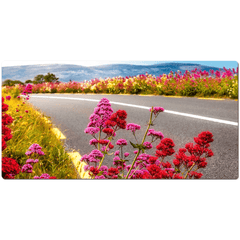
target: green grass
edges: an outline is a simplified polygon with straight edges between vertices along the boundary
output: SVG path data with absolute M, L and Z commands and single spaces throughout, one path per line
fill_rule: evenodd
M 21 173 L 14 178 L 32 178 L 35 176 L 39 176 L 44 173 L 47 173 L 51 176 L 55 176 L 59 179 L 73 179 L 77 178 L 77 173 L 69 157 L 65 151 L 63 144 L 55 135 L 52 131 L 52 125 L 45 122 L 41 115 L 39 115 L 35 109 L 29 103 L 23 104 L 23 101 L 13 97 L 15 94 L 13 93 L 11 100 L 5 100 L 5 103 L 9 105 L 9 109 L 6 113 L 10 115 L 14 118 L 14 122 L 10 125 L 8 125 L 12 130 L 12 134 L 13 136 L 11 140 L 7 141 L 7 148 L 2 152 L 2 156 L 16 159 L 20 166 L 24 165 L 28 158 L 34 158 L 31 156 L 29 157 L 24 154 L 32 144 L 37 143 L 42 147 L 42 151 L 46 154 L 44 156 L 34 157 L 39 159 L 38 163 L 34 165 L 33 173 L 29 174 L 25 173 Z M 5 98 L 6 96 L 3 90 L 2 96 Z M 20 112 L 15 112 L 17 107 Z M 25 114 L 25 110 L 30 111 Z M 18 117 L 22 115 L 22 118 Z M 7 95 L 12 95 L 8 93 Z

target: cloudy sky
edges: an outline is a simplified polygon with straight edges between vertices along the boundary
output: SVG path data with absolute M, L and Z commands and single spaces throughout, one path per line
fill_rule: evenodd
M 223 68 L 221 67 L 232 68 L 237 68 L 239 64 L 235 61 L 178 61 L 172 60 L 174 61 L 6 61 L 2 62 L 2 67 L 13 66 L 28 65 L 43 64 L 73 64 L 85 66 L 94 66 L 112 64 L 123 64 L 144 65 L 150 65 L 168 62 L 174 62 L 191 63 L 195 63 L 209 66 Z

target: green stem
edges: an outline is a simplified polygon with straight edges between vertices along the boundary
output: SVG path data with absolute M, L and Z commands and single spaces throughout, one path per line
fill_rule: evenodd
M 99 143 L 101 135 L 101 128 L 99 132 L 98 143 L 98 149 L 100 152 L 100 143 Z
M 143 144 L 147 135 L 149 129 L 152 123 L 152 117 L 153 111 L 153 107 L 152 107 L 149 121 L 148 126 L 145 133 L 143 138 L 141 146 Z M 140 149 L 139 149 L 137 154 L 136 155 L 130 168 L 126 176 L 126 178 L 127 180 L 130 173 L 137 158 L 140 152 Z
M 105 152 L 104 155 L 99 165 L 98 170 L 100 168 L 102 164 L 106 154 Z M 112 134 L 111 138 L 110 138 L 108 143 L 106 147 L 106 152 L 107 150 L 107 149 L 113 137 L 113 136 Z
M 138 166 L 133 173 L 129 178 L 130 180 L 131 178 L 138 169 L 140 167 Z
M 186 179 L 188 174 L 192 169 L 195 165 L 195 163 L 193 163 L 193 164 L 186 174 L 184 178 L 185 179 Z

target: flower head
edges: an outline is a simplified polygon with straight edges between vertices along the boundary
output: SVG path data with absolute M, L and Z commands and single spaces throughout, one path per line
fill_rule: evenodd
M 164 111 L 164 108 L 160 107 L 153 107 L 153 111 L 154 115 L 158 115 L 157 114 Z M 151 108 L 150 111 L 151 113 Z
M 127 145 L 127 141 L 124 139 L 121 139 L 117 140 L 116 144 L 121 146 L 126 145 Z
M 23 166 L 21 170 L 24 174 L 24 172 L 31 173 L 32 173 L 32 170 L 33 168 L 31 164 L 27 164 L 23 165 Z
M 136 130 L 140 130 L 141 128 L 141 126 L 134 123 L 129 123 L 128 125 L 127 123 L 126 130 L 131 130 L 134 134 Z

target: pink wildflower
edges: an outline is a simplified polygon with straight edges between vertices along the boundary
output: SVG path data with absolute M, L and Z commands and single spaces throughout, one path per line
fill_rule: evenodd
M 129 123 L 128 125 L 127 123 L 126 130 L 131 130 L 134 134 L 136 130 L 140 130 L 141 128 L 141 126 L 134 123 Z
M 154 107 L 153 110 L 154 115 L 158 115 L 157 114 L 164 111 L 164 108 L 160 107 Z M 151 113 L 151 108 L 150 111 Z
M 98 133 L 100 130 L 98 127 L 94 128 L 95 127 L 87 127 L 84 132 L 88 134 L 94 135 Z
M 23 165 L 23 166 L 21 170 L 24 174 L 24 172 L 31 173 L 32 173 L 32 169 L 33 169 L 32 165 L 28 164 L 27 164 Z
M 119 139 L 116 143 L 116 144 L 121 146 L 122 145 L 127 145 L 127 141 L 124 139 Z
M 151 149 L 153 147 L 151 143 L 149 142 L 144 142 L 143 145 L 144 147 L 145 145 L 146 149 Z

